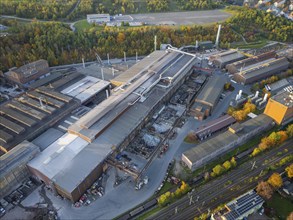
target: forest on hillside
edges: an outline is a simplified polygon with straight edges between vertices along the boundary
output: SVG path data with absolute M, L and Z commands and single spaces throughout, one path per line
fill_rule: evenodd
M 197 25 L 176 27 L 164 26 L 147 26 L 132 28 L 105 27 L 101 29 L 93 26 L 81 32 L 72 32 L 68 25 L 58 22 L 49 22 L 45 23 L 35 22 L 29 23 L 25 25 L 9 20 L 4 24 L 11 26 L 10 31 L 11 34 L 1 38 L 0 45 L 1 50 L 0 59 L 0 70 L 4 71 L 14 66 L 20 66 L 28 61 L 32 61 L 43 58 L 48 60 L 51 66 L 65 64 L 80 62 L 83 57 L 86 61 L 96 60 L 96 54 L 103 58 L 109 53 L 111 58 L 119 57 L 123 57 L 124 50 L 128 56 L 134 56 L 137 51 L 139 55 L 146 55 L 153 51 L 153 39 L 156 34 L 159 46 L 162 43 L 169 43 L 177 47 L 185 45 L 195 44 L 196 40 L 200 41 L 215 40 L 217 29 L 217 25 L 201 26 Z M 271 40 L 286 42 L 287 41 L 292 41 L 293 23 L 283 18 L 277 17 L 254 9 L 242 8 L 242 10 L 234 7 L 229 10 L 240 10 L 237 14 L 225 21 L 222 25 L 220 44 L 221 48 L 228 48 L 232 42 L 236 42 L 241 41 L 241 37 L 231 29 L 232 27 L 242 34 L 246 38 L 248 42 L 265 38 Z
M 108 13 L 112 15 L 118 14 L 131 13 L 160 12 L 167 11 L 190 10 L 194 10 L 211 9 L 219 7 L 222 4 L 209 0 L 140 0 L 136 1 L 132 0 L 80 0 L 80 2 L 77 0 L 26 0 L 10 1 L 12 0 L 1 0 L 1 14 L 10 15 L 14 15 L 25 18 L 33 18 L 49 20 L 54 20 L 65 19 L 72 20 L 86 17 L 86 14 L 97 13 Z

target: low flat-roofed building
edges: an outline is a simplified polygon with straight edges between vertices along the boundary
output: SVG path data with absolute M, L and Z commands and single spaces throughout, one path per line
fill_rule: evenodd
M 220 212 L 224 214 L 221 215 L 220 213 L 212 214 L 211 219 L 214 220 L 241 220 L 246 218 L 257 211 L 261 208 L 264 202 L 264 200 L 253 190 L 251 190 L 244 194 L 229 202 L 225 205 L 225 209 L 220 211 Z
M 182 155 L 182 161 L 193 171 L 199 167 L 204 165 L 210 161 L 236 147 L 244 142 L 250 138 L 258 134 L 262 131 L 266 130 L 273 126 L 273 120 L 266 115 L 262 114 L 255 118 L 250 119 L 245 122 L 239 125 L 237 124 L 232 125 L 230 129 L 222 133 L 186 151 Z M 241 125 L 241 129 L 238 128 Z
M 210 56 L 210 61 L 212 61 L 214 65 L 220 68 L 225 68 L 227 64 L 229 64 L 245 58 L 245 56 L 236 50 L 231 50 Z
M 250 57 L 239 61 L 237 61 L 227 65 L 226 68 L 227 69 L 229 73 L 233 74 L 238 72 L 244 68 L 245 68 L 251 65 L 256 64 L 262 61 L 267 60 L 271 58 L 275 58 L 276 56 L 276 52 L 274 51 L 270 51 L 259 55 Z
M 289 65 L 287 58 L 283 57 L 281 58 L 273 58 L 248 66 L 244 68 L 240 71 L 234 74 L 233 79 L 239 83 L 246 84 L 250 84 L 259 80 L 267 78 L 282 71 L 287 69 Z
M 105 23 L 110 22 L 110 15 L 108 14 L 89 14 L 88 13 L 87 18 L 88 23 Z
M 214 75 L 213 77 L 209 78 L 208 82 L 203 86 L 203 88 L 200 92 L 195 99 L 195 101 L 191 108 L 191 112 L 195 117 L 199 119 L 203 119 L 208 116 L 209 116 L 213 109 L 217 103 L 224 88 L 225 82 L 226 84 L 226 79 L 218 75 Z
M 15 67 L 10 69 L 8 72 L 4 73 L 5 78 L 12 83 L 15 83 L 21 86 L 27 87 L 29 84 L 35 82 L 36 79 L 51 75 L 50 74 L 50 71 L 48 63 L 46 60 L 41 59 L 41 60 L 36 61 L 25 65 L 18 68 Z
M 212 41 L 200 41 L 198 44 L 199 49 L 205 50 L 214 48 L 215 45 L 214 45 Z
M 225 128 L 226 128 L 236 122 L 236 121 L 233 117 L 228 115 L 224 115 L 205 124 L 195 130 L 195 134 L 199 140 L 203 140 L 209 137 L 215 133 Z
M 276 123 L 281 124 L 287 123 L 293 120 L 293 93 L 291 93 L 287 91 L 282 91 L 269 99 L 265 109 L 264 113 L 274 119 Z
M 26 165 L 28 161 L 32 159 L 40 152 L 39 147 L 28 141 L 24 141 L 18 145 L 12 150 L 8 152 L 10 153 L 5 154 L 0 157 L 0 197 L 2 198 L 13 190 L 29 178 L 30 174 L 28 169 Z

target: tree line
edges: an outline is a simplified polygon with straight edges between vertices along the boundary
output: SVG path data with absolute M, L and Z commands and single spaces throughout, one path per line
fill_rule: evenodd
M 234 16 L 230 17 L 227 21 L 231 26 L 235 30 L 244 36 L 247 41 L 254 41 L 259 40 L 264 38 L 266 39 L 280 41 L 284 42 L 288 41 L 292 41 L 293 26 L 293 22 L 283 17 L 278 17 L 270 13 L 266 13 L 265 11 L 236 6 L 229 6 L 228 9 L 238 13 Z
M 77 2 L 77 0 L 60 1 L 58 0 L 22 0 L 16 1 L 6 0 L 2 0 L 1 5 L 2 9 L 0 13 L 8 15 L 15 15 L 20 17 L 29 18 L 45 19 L 54 20 L 64 18 L 71 20 L 81 17 L 85 17 L 86 14 L 95 13 L 108 13 L 112 15 L 122 13 L 157 12 L 176 10 L 186 10 L 209 9 L 217 8 L 221 5 L 210 0 L 187 0 L 189 1 L 181 0 L 143 0 L 139 1 L 129 0 L 81 0 L 79 5 L 72 13 L 68 13 L 73 9 Z M 173 7 L 170 7 L 172 3 Z
M 183 45 L 195 44 L 196 40 L 212 40 L 216 37 L 217 25 L 205 27 L 201 26 L 192 26 L 175 28 L 171 27 L 143 26 L 143 27 L 123 29 L 115 27 L 106 27 L 100 30 L 93 27 L 82 32 L 73 33 L 67 24 L 56 22 L 45 22 L 47 23 L 34 22 L 24 25 L 14 21 L 8 21 L 4 24 L 11 26 L 10 32 L 11 34 L 5 37 L 1 38 L 0 45 L 1 50 L 0 59 L 0 68 L 3 72 L 14 66 L 20 66 L 29 61 L 33 61 L 39 59 L 46 59 L 51 66 L 81 62 L 82 57 L 87 61 L 96 60 L 96 53 L 102 58 L 106 58 L 108 52 L 111 58 L 123 57 L 124 50 L 128 56 L 135 56 L 136 52 L 140 55 L 146 55 L 153 51 L 154 46 L 153 41 L 155 35 L 157 36 L 158 46 L 162 43 L 169 43 L 175 46 L 179 47 Z M 228 27 L 223 27 L 223 38 L 222 43 L 224 44 L 230 41 L 238 40 L 238 36 L 231 32 Z
M 251 154 L 252 158 L 253 157 L 261 153 L 262 152 L 267 150 L 273 147 L 281 145 L 284 142 L 288 139 L 293 137 L 293 124 L 291 124 L 287 126 L 286 130 L 282 130 L 275 132 L 273 132 L 268 136 L 261 139 L 261 143 L 255 148 Z
M 10 15 L 15 15 L 19 17 L 29 18 L 33 18 L 49 20 L 56 20 L 60 18 L 65 18 L 74 7 L 78 0 L 68 0 L 64 1 L 56 0 L 21 0 L 17 1 L 7 0 L 1 0 L 1 14 Z
M 96 54 L 103 58 L 109 53 L 111 58 L 123 57 L 124 50 L 128 56 L 135 56 L 136 52 L 140 55 L 147 55 L 153 51 L 153 38 L 157 34 L 158 44 L 165 43 L 171 44 L 176 47 L 186 45 L 195 44 L 196 40 L 201 41 L 214 40 L 217 32 L 217 25 L 202 26 L 198 25 L 176 27 L 164 26 L 146 26 L 135 28 L 129 28 L 125 29 L 114 27 L 104 27 L 101 31 L 101 27 L 91 27 L 81 32 L 73 33 L 67 24 L 56 22 L 45 22 L 47 23 L 34 22 L 27 24 L 19 23 L 15 21 L 2 20 L 4 25 L 10 26 L 10 35 L 1 38 L 0 45 L 1 50 L 0 59 L 0 70 L 5 71 L 14 66 L 20 66 L 29 61 L 34 61 L 41 58 L 48 60 L 51 66 L 81 62 L 82 57 L 87 61 L 91 61 L 96 59 Z M 237 20 L 236 18 L 240 19 L 236 14 L 236 17 L 223 23 L 220 41 L 220 47 L 224 48 L 228 48 L 230 43 L 239 41 L 240 37 L 231 30 L 231 26 L 238 24 L 240 29 L 247 24 L 246 18 L 240 18 L 243 20 Z M 257 27 L 256 35 L 260 32 L 268 32 L 260 23 Z M 282 30 L 288 28 L 286 23 L 280 23 L 278 30 Z M 242 9 L 251 13 L 255 13 L 255 9 Z M 285 32 L 281 35 L 286 35 L 288 40 L 289 33 Z M 281 18 L 274 17 L 273 22 Z M 292 27 L 292 24 L 288 26 Z

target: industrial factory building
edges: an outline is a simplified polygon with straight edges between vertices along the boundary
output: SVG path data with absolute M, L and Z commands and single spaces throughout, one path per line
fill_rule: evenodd
M 271 59 L 272 58 L 276 58 L 276 52 L 274 51 L 270 51 L 259 55 L 250 57 L 227 65 L 226 68 L 227 69 L 229 73 L 234 74 L 238 72 L 239 72 L 246 67 L 250 66 L 251 65 L 256 64 L 265 60 Z
M 289 65 L 287 58 L 283 57 L 281 58 L 271 58 L 258 63 L 246 66 L 240 70 L 240 71 L 234 74 L 233 79 L 239 83 L 246 84 L 250 84 L 252 83 L 279 73 L 282 71 L 287 69 Z
M 214 76 L 210 78 L 201 91 L 197 96 L 195 100 L 195 102 L 192 106 L 190 110 L 192 114 L 196 118 L 201 120 L 210 115 L 213 109 L 217 103 L 224 88 L 225 82 L 226 84 L 226 79 L 220 76 L 216 75 L 214 75 Z
M 69 132 L 49 146 L 37 157 L 31 161 L 28 165 L 32 173 L 62 196 L 67 198 L 74 202 L 78 200 L 87 189 L 98 177 L 102 172 L 105 159 L 109 156 L 117 149 L 124 149 L 147 122 L 147 118 L 156 112 L 157 108 L 164 104 L 168 100 L 184 81 L 187 76 L 192 73 L 192 68 L 195 62 L 195 56 L 182 53 L 178 51 L 169 49 L 169 52 L 163 51 L 156 51 L 129 69 L 123 79 L 123 84 L 115 88 L 109 98 L 105 100 L 90 111 L 69 127 Z
M 236 121 L 233 117 L 228 115 L 224 115 L 207 123 L 200 127 L 196 129 L 194 133 L 199 140 L 203 140 L 220 131 L 226 128 L 236 122 Z
M 8 72 L 4 73 L 4 76 L 7 80 L 9 82 L 12 84 L 16 84 L 22 87 L 26 87 L 30 84 L 37 80 L 37 79 L 45 77 L 50 75 L 50 71 L 49 66 L 47 61 L 42 59 L 25 65 L 18 68 L 15 67 L 10 69 Z
M 35 90 L 28 91 L 28 92 L 1 105 L 0 108 L 0 148 L 2 152 L 6 153 L 18 144 L 24 140 L 28 140 L 35 137 L 50 127 L 59 120 L 68 114 L 79 106 L 80 102 L 71 97 L 55 91 L 48 87 L 40 87 Z
M 272 118 L 279 124 L 284 124 L 289 122 L 293 120 L 293 93 L 287 91 L 283 91 L 270 98 L 266 106 L 264 113 Z
M 265 130 L 271 128 L 274 124 L 272 119 L 268 115 L 262 114 L 254 118 L 248 120 L 242 124 L 236 123 L 229 127 L 229 130 L 214 137 L 210 139 L 205 142 L 198 145 L 187 151 L 182 154 L 182 161 L 193 171 L 201 166 L 202 166 L 214 159 L 230 150 L 235 148 L 244 142 L 260 133 Z
M 6 154 L 1 156 L 0 171 L 0 197 L 2 198 L 16 187 L 23 183 L 30 175 L 29 171 L 26 165 L 28 161 L 29 161 L 36 155 L 40 152 L 39 147 L 27 141 L 24 141 L 18 145 Z
M 230 50 L 225 52 L 224 52 L 214 55 L 210 56 L 209 60 L 216 66 L 219 68 L 225 68 L 226 65 L 243 59 L 245 58 L 245 56 L 236 50 Z

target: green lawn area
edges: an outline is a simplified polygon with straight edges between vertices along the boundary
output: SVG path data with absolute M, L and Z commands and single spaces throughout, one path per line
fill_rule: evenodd
M 230 47 L 233 48 L 245 49 L 249 49 L 260 48 L 266 45 L 267 44 L 267 40 L 265 39 L 263 39 L 258 41 L 252 42 L 250 42 L 246 44 L 244 42 L 236 43 L 232 43 Z
M 149 210 L 151 211 L 146 212 L 142 215 L 137 218 L 137 220 L 143 220 L 147 218 L 155 213 L 156 213 L 162 209 L 161 207 L 156 207 L 156 208 Z
M 275 210 L 277 217 L 278 217 L 282 220 L 285 220 L 289 214 L 293 211 L 293 203 L 288 199 L 283 197 L 278 193 L 274 193 L 273 197 L 269 200 L 266 203 L 267 207 L 269 207 Z
M 75 23 L 74 27 L 78 30 L 76 31 L 84 31 L 82 30 L 87 29 L 93 27 L 88 23 L 86 19 L 82 20 L 81 20 Z

